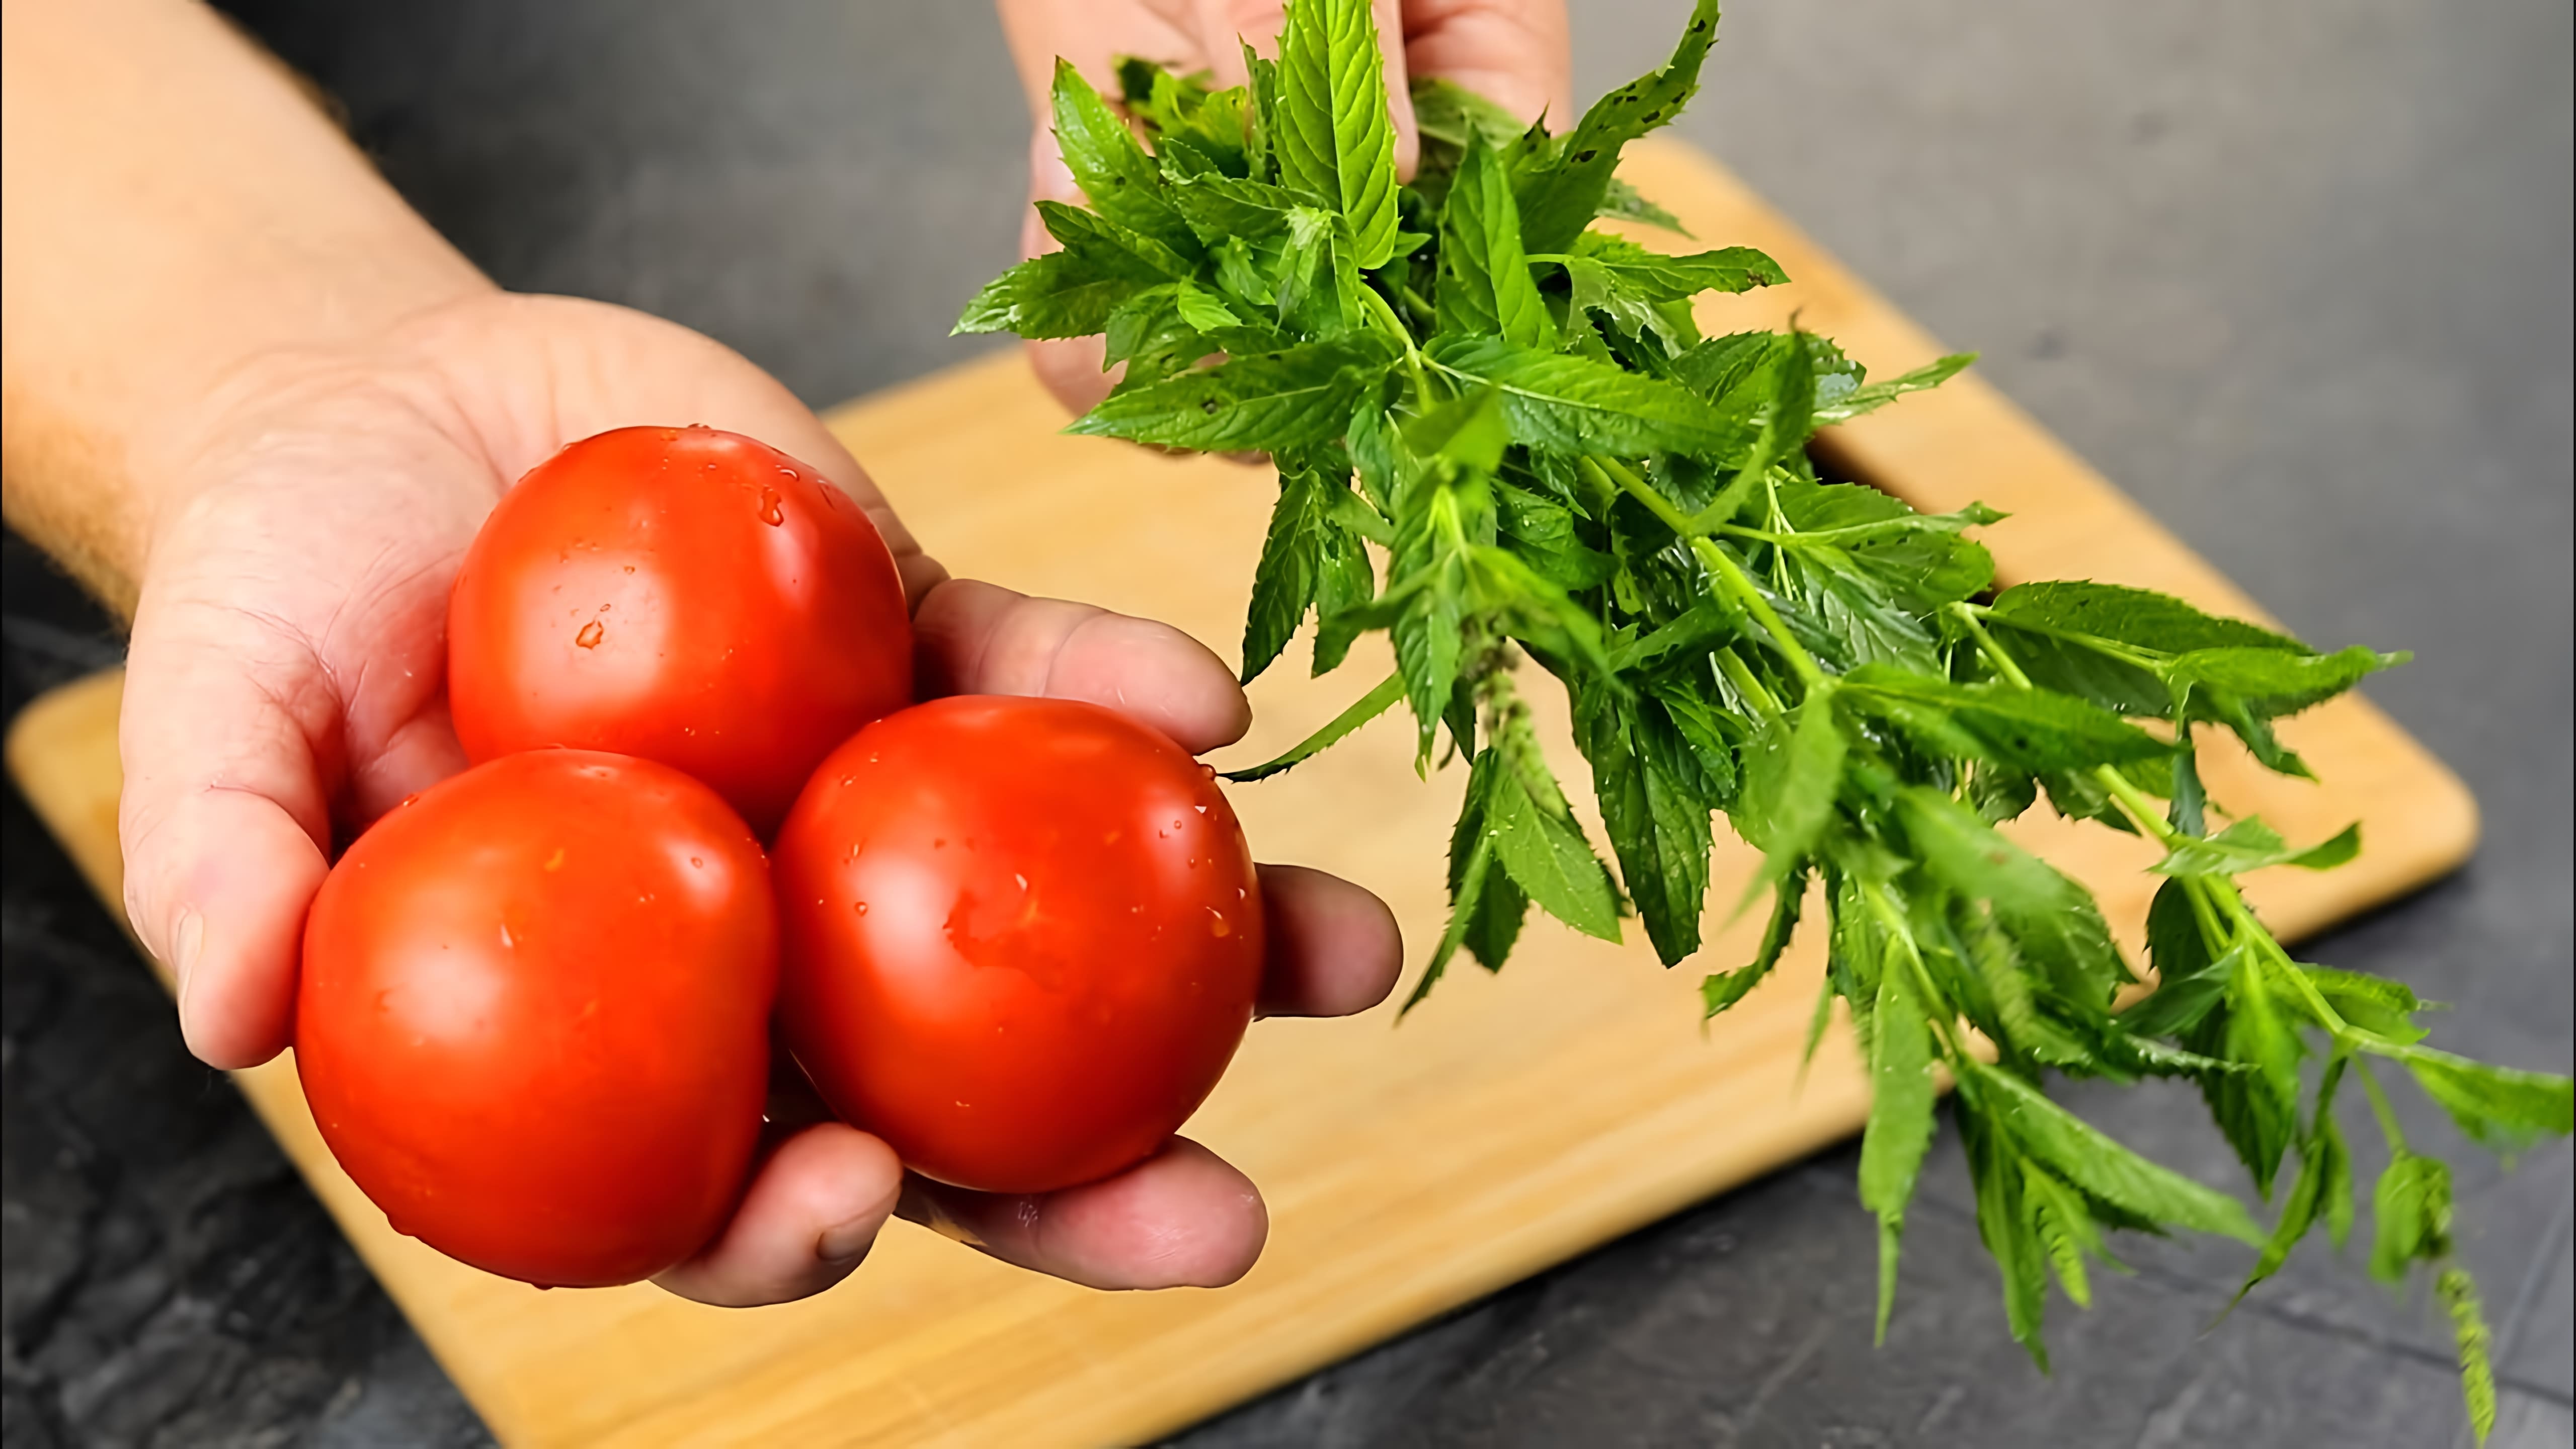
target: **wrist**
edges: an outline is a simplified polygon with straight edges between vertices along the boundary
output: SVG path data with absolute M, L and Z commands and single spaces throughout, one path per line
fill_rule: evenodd
M 155 520 L 188 484 L 187 453 L 247 391 L 329 355 L 359 352 L 412 316 L 491 286 L 407 207 L 277 64 L 200 7 L 103 0 L 81 6 L 8 8 L 6 59 L 5 325 L 7 517 L 114 605 L 129 609 Z

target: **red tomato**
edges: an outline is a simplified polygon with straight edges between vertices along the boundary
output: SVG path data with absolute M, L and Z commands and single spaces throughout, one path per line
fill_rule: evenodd
M 323 885 L 306 924 L 294 1059 L 320 1131 L 343 1166 L 398 1230 L 490 1272 L 549 1286 L 604 1286 L 643 1279 L 689 1256 L 722 1226 L 738 1197 L 762 1126 L 776 967 L 775 907 L 763 855 L 747 827 L 709 788 L 661 764 L 601 753 L 551 750 L 507 756 L 437 785 L 387 815 L 353 844 Z
M 1097 705 L 1030 698 L 958 697 L 923 704 L 870 724 L 824 762 L 792 812 L 775 848 L 783 937 L 780 1022 L 788 1043 L 829 1104 L 846 1119 L 883 1136 L 912 1168 L 943 1181 L 992 1192 L 1037 1193 L 1100 1178 L 1147 1156 L 1187 1119 L 1219 1079 L 1251 1017 L 1263 965 L 1263 905 L 1246 839 L 1210 772 L 1158 733 Z
M 497 505 L 469 549 L 450 597 L 448 690 L 457 734 L 474 762 L 548 745 L 612 751 L 669 763 L 714 787 L 764 835 L 776 826 L 817 762 L 862 724 L 910 702 L 912 639 L 900 581 L 888 549 L 860 507 L 808 468 L 754 440 L 707 428 L 635 428 L 600 434 L 567 447 L 526 475 Z

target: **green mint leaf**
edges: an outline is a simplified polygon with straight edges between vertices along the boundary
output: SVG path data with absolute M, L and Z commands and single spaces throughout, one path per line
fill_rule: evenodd
M 1297 203 L 1294 194 L 1276 185 L 1217 174 L 1198 175 L 1169 187 L 1170 203 L 1200 241 L 1214 249 L 1230 238 L 1255 241 L 1285 232 Z
M 2024 1203 L 2026 1160 L 2016 1140 L 1962 1093 L 1957 1122 L 1969 1164 L 1980 1236 L 2001 1275 L 2009 1331 L 2044 1373 L 2050 1364 L 2042 1338 L 2048 1272 L 2044 1246 L 2032 1228 L 2030 1214 Z
M 2042 1168 L 2025 1160 L 2023 1164 L 2023 1198 L 2032 1234 L 2039 1241 L 2064 1293 L 2080 1308 L 2090 1308 L 2091 1292 L 2086 1263 L 2088 1256 L 2109 1259 L 2084 1196 Z
M 1505 482 L 1495 488 L 1499 537 L 1537 573 L 1558 588 L 1570 592 L 1594 588 L 1607 580 L 1616 567 L 1612 558 L 1584 543 L 1573 511 L 1554 499 Z
M 2211 957 L 2186 885 L 2172 879 L 2159 888 L 2152 903 L 2147 923 L 2150 957 L 2159 978 L 2155 992 L 2122 1015 L 2123 1026 L 2141 1036 L 2173 1036 L 2188 1033 L 2221 1004 L 2236 966 L 2237 949 L 2221 960 Z
M 1180 151 L 1203 156 L 1224 175 L 1239 177 L 1249 175 L 1249 114 L 1252 103 L 1248 89 L 1211 90 L 1204 72 L 1181 77 L 1150 61 L 1130 56 L 1117 62 L 1123 101 L 1129 113 L 1144 122 L 1154 136 L 1158 158 Z
M 1093 260 L 1069 251 L 1056 251 L 1022 262 L 988 284 L 966 307 L 952 335 L 1011 333 L 1030 339 L 1080 337 L 1102 332 L 1114 310 L 1152 282 L 1103 270 Z
M 1749 247 L 1733 247 L 1680 256 L 1655 253 L 1626 240 L 1588 232 L 1579 240 L 1577 256 L 1553 255 L 1537 259 L 1560 264 L 1579 259 L 1590 260 L 1611 281 L 1644 302 L 1684 301 L 1710 291 L 1734 293 L 1787 282 L 1786 272 L 1766 254 Z
M 1357 329 L 1361 324 L 1360 280 L 1346 228 L 1337 215 L 1314 207 L 1300 206 L 1291 210 L 1276 292 L 1280 321 L 1312 336 L 1328 338 Z
M 1675 965 L 1698 950 L 1700 912 L 1708 889 L 1713 804 L 1697 786 L 1705 783 L 1687 745 L 1659 702 L 1595 686 L 1575 687 L 1576 738 L 1590 764 L 1603 823 L 1638 915 L 1665 966 Z
M 1993 620 L 2069 638 L 2115 642 L 2166 656 L 2202 649 L 2264 649 L 2299 655 L 2315 652 L 2297 640 L 2241 621 L 2211 616 L 2174 597 L 2152 591 L 2086 581 L 2055 581 L 2018 585 L 1999 595 L 1992 609 Z
M 1734 479 L 1694 521 L 1712 525 L 1735 519 L 1768 476 L 1773 463 L 1803 446 L 1812 429 L 1815 375 L 1808 352 L 1794 333 L 1783 345 L 1772 348 L 1769 366 L 1777 389 Z
M 1909 393 L 1935 388 L 1978 360 L 1975 352 L 1946 355 L 1935 362 L 1881 382 L 1857 386 L 1825 399 L 1820 388 L 1820 400 L 1815 412 L 1818 424 L 1838 423 L 1869 413 Z
M 1453 153 L 1444 163 L 1452 167 L 1473 136 L 1498 149 L 1508 146 L 1527 129 L 1509 112 L 1481 95 L 1444 78 L 1417 76 L 1411 80 L 1410 90 L 1427 165 L 1432 164 L 1430 152 L 1443 149 Z
M 1688 238 L 1693 235 L 1673 213 L 1643 196 L 1634 186 L 1614 175 L 1609 180 L 1596 215 L 1600 218 L 1648 224 Z
M 1525 242 L 1533 252 L 1560 252 L 1569 247 L 1603 206 L 1621 149 L 1626 143 L 1669 122 L 1696 90 L 1701 67 L 1715 38 L 1719 9 L 1718 0 L 1699 0 L 1674 55 L 1664 67 L 1607 95 L 1590 108 L 1563 142 L 1554 158 L 1524 179 L 1519 188 Z
M 1521 245 L 1518 210 L 1513 201 L 1509 181 L 1493 149 L 1478 135 L 1468 139 L 1443 213 L 1436 304 L 1438 327 L 1443 334 L 1491 334 L 1520 346 L 1552 351 L 1556 330 L 1531 276 Z
M 1998 824 L 2016 819 L 2029 810 L 2037 799 L 2038 783 L 2034 775 L 1984 763 L 1976 768 L 1969 781 L 1968 802 L 1983 820 Z
M 2084 888 L 1996 832 L 1971 809 L 1944 793 L 1925 787 L 1908 785 L 1897 792 L 1896 810 L 1924 871 L 1959 896 L 1986 902 L 2023 956 L 2041 969 L 2056 991 L 2068 1001 L 2091 1012 L 2106 1009 L 2114 993 L 2130 978 L 2095 902 Z
M 1289 751 L 1257 766 L 1221 773 L 1219 777 L 1233 783 L 1250 783 L 1280 774 L 1338 742 L 1386 711 L 1405 694 L 1400 674 L 1391 674 L 1368 693 Z
M 1162 240 L 1102 214 L 1054 201 L 1039 201 L 1034 205 L 1047 230 L 1068 252 L 1102 275 L 1127 275 L 1150 281 L 1166 281 L 1191 277 L 1199 270 L 1195 262 L 1170 248 Z
M 1482 773 L 1471 767 L 1470 797 L 1453 834 L 1451 846 L 1451 890 L 1461 924 L 1459 942 L 1487 971 L 1499 971 L 1516 942 L 1526 918 L 1529 900 L 1493 854 L 1501 828 L 1491 814 L 1497 790 L 1509 788 L 1509 768 L 1498 751 L 1486 750 L 1475 763 Z M 1491 862 L 1471 898 L 1461 895 L 1466 872 L 1481 841 Z
M 1282 150 L 1284 146 L 1280 74 L 1277 63 L 1258 54 L 1247 40 L 1240 43 L 1240 52 L 1251 84 L 1250 135 L 1247 156 L 1250 179 L 1285 184 Z
M 1250 683 L 1282 652 L 1312 607 L 1327 616 L 1367 603 L 1374 594 L 1375 577 L 1361 538 L 1343 524 L 1336 506 L 1336 495 L 1350 496 L 1347 481 L 1316 469 L 1282 473 L 1280 491 L 1256 573 L 1243 642 L 1242 682 Z
M 2436 1275 L 2435 1292 L 2453 1326 L 2456 1358 L 2460 1372 L 2464 1403 L 2476 1441 L 2482 1445 L 2492 1432 L 2498 1408 L 2491 1359 L 2492 1334 L 2485 1320 L 2473 1277 L 2464 1269 L 2452 1265 Z
M 1245 325 L 1228 307 L 1221 294 L 1185 279 L 1175 284 L 1175 307 L 1179 320 L 1203 334 L 1214 334 Z
M 1486 475 L 1499 467 L 1509 440 L 1496 389 L 1485 387 L 1472 390 L 1406 422 L 1402 431 L 1407 445 L 1414 454 L 1447 462 L 1463 473 Z
M 2338 1212 L 2349 1223 L 2350 1175 L 2349 1155 L 2331 1115 L 2333 1100 L 2347 1060 L 2339 1055 L 2329 1063 L 2320 1085 L 2312 1124 L 2300 1141 L 2301 1170 L 2254 1267 L 2231 1301 L 2230 1309 L 2285 1264 L 2292 1250 L 2321 1218 L 2332 1220 Z
M 2302 655 L 2262 648 L 2209 648 L 2182 653 L 2165 666 L 2165 673 L 2175 690 L 2213 695 L 2230 702 L 2239 702 L 2259 719 L 2267 720 L 2300 712 L 2348 690 L 2368 675 L 2404 662 L 2407 654 L 2383 654 L 2357 645 L 2330 655 Z M 2211 716 L 2223 723 L 2233 723 L 2223 715 Z
M 1358 404 L 1393 362 L 1385 343 L 1358 335 L 1265 354 L 1237 357 L 1211 369 L 1194 371 L 1108 398 L 1068 427 L 1069 432 L 1207 451 L 1236 450 L 1275 451 L 1324 443 L 1340 435 Z
M 1599 453 L 1636 457 L 1663 451 L 1689 452 L 1722 447 L 1727 439 L 1726 420 L 1706 403 L 1680 387 L 1628 373 L 1614 365 L 1584 358 L 1545 352 L 1489 337 L 1448 337 L 1437 340 L 1428 351 L 1429 362 L 1467 388 L 1489 383 L 1498 390 L 1512 442 L 1568 454 Z
M 1807 887 L 1807 874 L 1803 866 L 1795 869 L 1774 887 L 1774 906 L 1750 963 L 1734 970 L 1705 977 L 1701 987 L 1705 1019 L 1713 1017 L 1741 1000 L 1773 970 L 1794 935 Z M 1813 1054 L 1812 1036 L 1807 1053 Z
M 2544 1136 L 2568 1136 L 2573 1128 L 2571 1090 L 2576 1088 L 2569 1077 L 2493 1066 L 2429 1048 L 2412 1047 L 2399 1056 L 2427 1095 L 2433 1098 L 2473 1140 L 2500 1151 L 2517 1152 Z
M 1832 692 L 1819 689 L 1789 715 L 1764 721 L 1743 750 L 1744 788 L 1729 815 L 1742 836 L 1766 854 L 1762 869 L 1748 881 L 1739 912 L 1763 886 L 1786 880 L 1793 868 L 1810 854 L 1832 820 L 1850 746 L 1834 714 Z
M 1356 265 L 1364 271 L 1384 264 L 1392 253 L 1398 226 L 1397 189 L 1383 60 L 1369 0 L 1296 0 L 1288 6 L 1279 59 L 1282 178 L 1287 186 L 1320 198 L 1347 220 Z
M 2451 1248 L 2451 1176 L 2444 1162 L 2397 1147 L 2379 1179 L 2374 1194 L 2375 1233 L 2369 1271 L 2387 1283 L 2402 1283 L 2415 1261 L 2434 1261 L 2448 1256 Z
M 1859 666 L 1844 678 L 1844 697 L 1852 706 L 1893 724 L 1931 749 L 1954 757 L 1980 759 L 2023 774 L 2086 769 L 2098 764 L 2163 757 L 2171 747 L 2106 710 L 2075 697 L 1998 683 L 1961 684 L 1880 664 Z
M 1506 768 L 1498 774 L 1488 796 L 1488 827 L 1493 833 L 1495 859 L 1515 883 L 1544 910 L 1586 934 L 1614 942 L 1619 939 L 1618 896 L 1607 871 L 1573 819 L 1556 782 L 1536 756 L 1534 740 L 1525 750 L 1505 743 L 1496 751 L 1506 755 Z
M 2391 1043 L 2408 1046 L 2422 1039 L 2427 1033 L 2413 1023 L 2412 1016 L 2426 1005 L 2404 984 L 2385 978 L 2304 964 L 2296 968 L 2348 1024 Z
M 1051 97 L 1054 131 L 1065 162 L 1097 215 L 1142 234 L 1179 253 L 1195 253 L 1198 242 L 1169 201 L 1161 168 L 1147 155 L 1128 126 L 1069 61 L 1057 61 Z
M 1893 1303 L 1903 1218 L 1933 1134 L 1935 1089 L 1932 1073 L 1933 1052 L 1927 1009 L 1904 962 L 1892 958 L 1882 974 L 1872 1016 L 1869 1066 L 1873 1097 L 1863 1139 L 1859 1171 L 1860 1199 L 1879 1218 L 1881 1249 L 1876 1339 L 1883 1343 Z
M 1483 945 L 1500 948 L 1481 958 L 1488 969 L 1499 969 L 1527 905 L 1525 901 L 1511 914 L 1513 926 L 1496 941 L 1491 917 L 1479 920 L 1488 890 L 1518 894 L 1494 863 L 1494 831 L 1488 822 L 1487 803 L 1500 762 L 1495 751 L 1488 749 L 1471 760 L 1469 782 L 1451 838 L 1448 869 L 1450 917 L 1420 979 L 1399 1010 L 1399 1020 L 1425 1000 L 1468 935 L 1480 933 Z
M 2298 1134 L 2299 1070 L 2306 1051 L 2293 1020 L 2285 1011 L 2262 957 L 2240 946 L 2222 956 L 2209 975 L 2223 978 L 2220 1008 L 2209 1012 L 2181 1037 L 2186 1047 L 2254 1070 L 2203 1075 L 2197 1083 L 2217 1125 L 2253 1177 L 2259 1194 L 2268 1201 L 2281 1161 Z
M 1963 1082 L 1974 1080 L 1975 1110 L 1988 1116 L 2029 1155 L 2088 1194 L 2144 1220 L 2183 1227 L 2257 1245 L 2265 1240 L 2236 1199 L 2149 1161 L 2078 1118 L 2017 1077 L 1969 1057 L 1951 1063 Z
M 2275 831 L 2257 818 L 2235 821 L 2217 835 L 2185 840 L 2149 869 L 2158 873 L 2175 876 L 2198 875 L 2231 876 L 2271 866 L 2287 864 L 2320 871 L 2344 864 L 2359 855 L 2360 841 L 2358 824 L 2351 825 L 2321 844 L 2294 850 Z

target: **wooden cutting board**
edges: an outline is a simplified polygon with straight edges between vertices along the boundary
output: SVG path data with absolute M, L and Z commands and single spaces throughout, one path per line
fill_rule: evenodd
M 894 1224 L 853 1280 L 804 1304 L 744 1312 L 702 1308 L 648 1288 L 544 1293 L 465 1268 L 394 1232 L 327 1155 L 285 1060 L 237 1075 L 241 1087 L 491 1428 L 509 1444 L 1091 1444 L 1143 1440 L 1213 1413 L 1857 1130 L 1866 1092 L 1839 1028 L 1798 1090 L 1798 1048 L 1821 966 L 1812 945 L 1705 1035 L 1696 1008 L 1699 975 L 1744 959 L 1758 912 L 1681 970 L 1661 970 L 1641 938 L 1613 948 L 1539 922 L 1500 977 L 1466 969 L 1398 1030 L 1389 1007 L 1347 1021 L 1262 1024 L 1191 1130 L 1263 1184 L 1274 1226 L 1265 1259 L 1235 1288 L 1145 1295 L 1095 1293 L 1001 1266 L 909 1225 Z M 831 419 L 927 544 L 957 572 L 1170 620 L 1232 655 L 1272 490 L 1267 475 L 1219 460 L 1176 460 L 1057 432 L 1064 417 L 1005 354 L 852 404 Z M 2006 580 L 2083 576 L 2161 588 L 2224 612 L 2260 616 L 2249 600 L 1973 373 L 1837 431 L 1827 445 L 1848 470 L 1931 510 L 1982 500 L 2013 515 L 1986 533 Z M 2477 833 L 2474 807 L 2458 780 L 2367 702 L 2346 698 L 2284 729 L 2326 783 L 2284 781 L 2212 746 L 2212 795 L 2308 840 L 2362 821 L 2366 853 L 2345 870 L 2259 874 L 2248 889 L 2286 934 L 2306 933 L 2426 882 L 2464 859 Z M 1444 846 L 1462 772 L 1415 779 L 1406 727 L 1385 719 L 1301 770 L 1232 795 L 1263 857 L 1329 867 L 1384 894 L 1402 919 L 1415 965 L 1440 928 Z M 1711 332 L 1780 324 L 1792 311 L 1883 375 L 1930 360 L 1935 343 L 1715 163 L 1681 144 L 1638 145 L 1626 174 L 1710 244 L 1757 244 L 1783 263 L 1795 285 L 1706 304 Z M 108 903 L 118 901 L 116 676 L 69 685 L 26 708 L 7 741 L 8 767 Z M 1302 645 L 1253 688 L 1260 723 L 1226 763 L 1268 757 L 1341 709 L 1389 667 L 1381 646 L 1327 681 L 1305 679 Z M 2089 883 L 2133 944 L 2151 888 L 2148 847 L 2108 831 L 2035 820 L 2017 833 Z M 1751 859 L 1728 841 L 1713 868 L 1718 900 L 1731 898 Z M 1543 735 L 1562 741 L 1562 702 L 1540 689 Z M 1580 761 L 1560 749 L 1557 769 L 1580 782 Z

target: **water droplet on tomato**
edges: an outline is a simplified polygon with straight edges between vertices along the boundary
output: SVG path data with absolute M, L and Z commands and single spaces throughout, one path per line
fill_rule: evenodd
M 507 924 L 503 922 L 499 929 L 500 940 L 505 949 L 515 949 L 515 940 Z
M 761 490 L 759 516 L 766 525 L 775 526 L 783 525 L 784 517 L 779 496 L 773 488 L 764 486 Z
M 854 910 L 855 914 L 862 916 L 866 915 L 869 910 L 869 904 L 864 901 L 859 901 L 854 903 Z
M 559 846 L 544 864 L 543 869 L 550 872 L 560 869 L 566 859 L 566 847 Z
M 595 619 L 585 624 L 577 634 L 574 642 L 577 646 L 586 650 L 596 648 L 604 637 L 604 627 Z
M 703 868 L 703 862 L 702 858 L 695 856 L 690 857 L 690 863 L 693 868 Z
M 1232 935 L 1232 927 L 1222 914 L 1211 909 L 1210 933 L 1212 937 L 1224 938 Z
M 1104 846 L 1116 843 L 1120 839 L 1122 832 L 1117 830 L 1111 830 L 1104 835 L 1102 842 Z
M 1019 888 L 1025 892 L 1028 888 L 1028 882 L 1024 874 L 1015 873 L 1014 878 L 1017 883 Z

